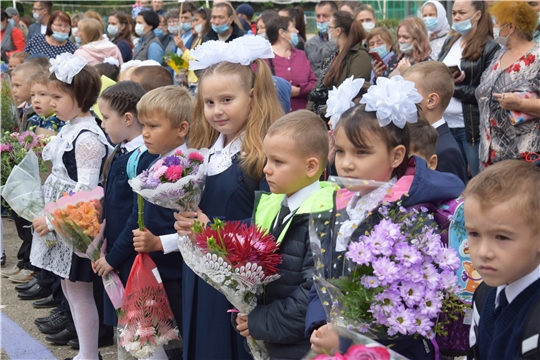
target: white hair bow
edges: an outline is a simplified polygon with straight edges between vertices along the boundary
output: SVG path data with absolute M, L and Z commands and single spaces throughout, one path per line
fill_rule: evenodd
M 77 56 L 70 53 L 62 53 L 54 59 L 50 59 L 50 73 L 54 72 L 57 79 L 71 85 L 73 77 L 79 73 L 88 63 L 86 59 L 80 56 Z
M 120 65 L 119 60 L 111 56 L 110 57 L 106 57 L 103 61 L 103 63 L 109 64 L 112 65 L 119 67 Z
M 131 61 L 125 62 L 123 63 L 120 68 L 120 73 L 122 73 L 128 69 L 132 67 L 138 67 L 143 62 L 140 60 L 129 60 Z
M 257 59 L 274 58 L 274 56 L 271 45 L 267 40 L 259 36 L 243 36 L 228 43 L 224 43 L 220 41 L 208 41 L 200 45 L 193 50 L 190 55 L 197 60 L 190 60 L 189 70 L 200 70 L 223 61 L 245 65 L 249 65 Z
M 342 114 L 354 105 L 353 99 L 357 96 L 360 90 L 364 84 L 365 80 L 361 78 L 355 80 L 353 75 L 344 81 L 337 89 L 334 85 L 333 90 L 329 91 L 328 95 L 326 115 L 330 117 L 332 129 L 334 130 L 341 117 Z
M 416 104 L 420 102 L 423 98 L 418 92 L 413 82 L 404 80 L 402 76 L 395 76 L 390 79 L 382 77 L 377 78 L 376 85 L 370 87 L 359 103 L 366 104 L 366 111 L 376 111 L 377 118 L 381 127 L 387 126 L 391 121 L 398 127 L 402 129 L 407 122 L 413 123 L 417 121 L 417 109 Z

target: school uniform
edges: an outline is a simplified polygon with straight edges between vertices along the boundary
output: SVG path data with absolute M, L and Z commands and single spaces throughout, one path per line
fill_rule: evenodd
M 137 228 L 138 213 L 137 200 L 137 194 L 133 192 L 128 180 L 127 166 L 130 158 L 135 151 L 139 151 L 140 147 L 145 144 L 141 134 L 129 142 L 119 145 L 120 149 L 115 154 L 107 174 L 105 189 L 105 199 L 103 213 L 106 223 L 104 236 L 107 240 L 107 253 L 105 258 L 109 265 L 119 271 L 119 276 L 125 287 L 135 258 L 137 254 L 133 245 L 133 230 Z M 104 294 L 105 324 L 113 326 L 117 326 L 117 318 L 115 310 L 107 294 Z M 136 175 L 147 169 L 157 156 L 146 151 L 140 156 L 136 171 Z
M 467 168 L 458 144 L 452 135 L 446 122 L 443 118 L 431 125 L 437 130 L 439 136 L 437 141 L 436 150 L 436 154 L 438 158 L 438 163 L 436 169 L 438 171 L 452 173 L 460 178 L 464 184 L 467 184 L 468 180 Z

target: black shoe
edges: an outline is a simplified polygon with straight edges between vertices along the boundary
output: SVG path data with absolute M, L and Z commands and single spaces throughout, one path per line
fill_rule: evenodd
M 36 300 L 44 298 L 52 294 L 52 290 L 49 288 L 45 288 L 38 284 L 35 284 L 33 287 L 28 290 L 21 292 L 18 294 L 18 298 L 25 300 Z
M 47 341 L 57 345 L 67 345 L 70 340 L 77 339 L 77 333 L 71 331 L 67 329 L 65 329 L 60 332 L 56 334 L 46 336 L 45 339 Z
M 6 261 L 6 256 L 4 251 L 0 259 L 0 265 L 3 266 L 5 265 Z
M 36 318 L 34 321 L 34 323 L 38 326 L 42 325 L 42 324 L 50 322 L 57 318 L 57 317 L 62 316 L 62 313 L 60 312 L 55 312 L 46 317 Z
M 104 338 L 99 338 L 98 341 L 98 348 L 110 346 L 114 345 L 114 338 L 112 337 L 108 337 Z M 67 344 L 68 345 L 75 349 L 79 349 L 79 342 L 78 338 L 69 341 Z
M 58 317 L 49 322 L 39 325 L 38 329 L 43 333 L 48 334 L 56 334 L 64 330 L 71 321 L 66 316 L 62 315 Z
M 47 298 L 40 300 L 36 301 L 33 303 L 33 307 L 38 309 L 41 308 L 54 308 L 58 306 L 60 302 L 59 302 L 55 300 L 54 299 L 52 294 L 47 297 Z
M 39 282 L 37 278 L 35 278 L 26 283 L 20 284 L 15 287 L 15 290 L 19 292 L 26 291 L 30 289 Z

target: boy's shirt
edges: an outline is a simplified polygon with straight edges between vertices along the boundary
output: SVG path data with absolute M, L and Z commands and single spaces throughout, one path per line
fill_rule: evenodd
M 38 127 L 57 132 L 59 132 L 65 124 L 65 122 L 61 120 L 54 114 L 50 115 L 49 117 L 39 116 L 37 113 L 28 118 L 27 123 L 27 128 Z
M 290 211 L 288 215 L 283 218 L 283 223 L 286 223 L 296 212 L 305 201 L 312 195 L 317 192 L 321 189 L 319 180 L 303 188 L 295 193 L 289 197 L 285 195 L 283 199 L 282 204 L 288 207 Z M 278 227 L 282 224 L 277 224 L 279 214 L 278 212 L 273 227 L 274 228 Z

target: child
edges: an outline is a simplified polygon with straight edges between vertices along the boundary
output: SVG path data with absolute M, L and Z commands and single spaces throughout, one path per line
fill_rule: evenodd
M 338 175 L 342 177 L 387 182 L 388 192 L 383 201 L 388 202 L 402 201 L 402 207 L 410 208 L 422 205 L 428 208 L 443 201 L 457 198 L 465 186 L 454 174 L 442 173 L 428 169 L 426 162 L 421 157 L 413 156 L 409 159 L 409 125 L 400 108 L 415 106 L 412 100 L 404 100 L 400 103 L 385 106 L 386 99 L 381 100 L 382 105 L 376 106 L 382 113 L 393 114 L 382 121 L 376 115 L 380 113 L 366 110 L 367 105 L 373 106 L 372 102 L 379 101 L 370 93 L 387 94 L 396 98 L 407 99 L 416 97 L 417 93 L 408 89 L 409 83 L 402 80 L 394 79 L 388 83 L 372 86 L 363 100 L 369 98 L 369 105 L 361 104 L 354 106 L 343 113 L 334 130 L 335 140 L 335 164 Z M 311 336 L 312 348 L 317 352 L 338 350 L 340 344 L 336 342 L 337 338 L 326 324 L 326 316 L 319 297 L 312 291 L 306 317 L 306 336 Z M 429 340 L 418 336 L 405 336 L 391 341 L 376 340 L 386 345 L 393 344 L 392 349 L 405 357 L 413 359 L 435 359 L 435 349 Z M 324 259 L 326 263 L 336 264 L 329 275 L 333 278 L 345 273 L 344 251 L 338 251 L 335 239 L 325 242 L 325 254 L 330 258 Z M 369 217 L 354 232 L 352 239 L 365 232 L 367 224 L 377 220 Z M 379 204 L 370 212 L 376 215 Z M 383 86 L 387 88 L 377 89 Z
M 104 236 L 107 240 L 107 254 L 93 264 L 93 271 L 102 277 L 115 268 L 125 286 L 136 254 L 133 245 L 133 239 L 132 229 L 137 226 L 137 216 L 136 195 L 132 190 L 128 182 L 130 176 L 135 176 L 150 166 L 156 156 L 146 151 L 142 134 L 142 126 L 138 119 L 136 106 L 146 92 L 139 84 L 129 81 L 125 81 L 112 86 L 105 90 L 101 95 L 98 102 L 102 118 L 102 127 L 113 143 L 118 144 L 116 149 L 106 164 L 105 203 L 103 211 L 103 215 L 107 222 Z M 105 324 L 113 326 L 117 326 L 117 319 L 115 310 L 106 293 L 104 297 Z M 137 156 L 137 167 L 132 175 L 129 174 L 128 163 L 132 156 Z
M 19 112 L 20 126 L 19 130 L 22 132 L 28 130 L 27 119 L 34 114 L 34 112 L 31 106 L 30 86 L 29 81 L 30 77 L 43 69 L 40 65 L 33 63 L 23 63 L 12 71 L 12 87 L 14 99 L 18 107 Z
M 27 57 L 28 58 L 30 54 L 26 52 L 17 52 L 19 53 L 14 53 L 9 59 L 9 69 L 12 70 L 23 63 Z
M 471 180 L 464 192 L 464 214 L 470 254 L 473 264 L 482 277 L 484 283 L 477 288 L 474 297 L 473 323 L 470 334 L 470 344 L 474 349 L 474 358 L 478 360 L 491 359 L 539 358 L 540 350 L 537 346 L 538 328 L 538 315 L 533 315 L 533 308 L 539 309 L 540 297 L 540 201 L 537 187 L 532 184 L 540 184 L 540 167 L 520 160 L 506 160 L 492 165 Z M 531 325 L 535 332 L 525 335 L 525 331 Z M 484 293 L 483 299 L 478 298 Z
M 409 124 L 410 136 L 410 150 L 411 156 L 415 155 L 424 159 L 427 164 L 429 169 L 435 170 L 437 166 L 438 160 L 436 153 L 438 134 L 435 128 L 434 128 L 424 119 L 419 119 L 416 123 Z
M 210 147 L 205 189 L 199 207 L 206 214 L 187 212 L 175 215 L 178 221 L 175 226 L 181 235 L 189 234 L 195 216 L 203 223 L 208 219 L 237 220 L 249 219 L 252 215 L 255 196 L 253 191 L 267 187 L 262 179 L 265 160 L 263 149 L 263 139 L 270 125 L 283 115 L 272 79 L 270 70 L 263 60 L 256 59 L 257 73 L 249 66 L 223 61 L 205 68 L 199 79 L 199 88 L 188 142 L 192 148 Z M 206 283 L 184 265 L 183 269 L 184 347 L 184 359 L 251 359 L 244 348 L 244 340 L 233 328 L 227 310 L 233 308 L 223 295 Z M 212 346 L 208 346 L 208 339 L 212 339 Z M 240 47 L 247 46 L 239 42 Z
M 267 160 L 264 170 L 272 194 L 264 193 L 257 198 L 253 221 L 274 235 L 279 245 L 279 252 L 283 257 L 283 263 L 278 266 L 281 278 L 267 285 L 257 307 L 247 316 L 243 315 L 236 318 L 237 328 L 243 336 L 268 342 L 270 358 L 278 359 L 300 359 L 310 350 L 310 342 L 304 335 L 306 310 L 308 305 L 308 295 L 313 283 L 312 270 L 314 264 L 310 246 L 308 227 L 314 200 L 328 199 L 329 207 L 320 211 L 331 209 L 334 190 L 329 184 L 317 181 L 325 169 L 328 156 L 328 134 L 326 124 L 315 114 L 306 110 L 300 110 L 284 116 L 275 122 L 269 129 L 264 141 L 264 150 Z
M 150 91 L 142 97 L 137 106 L 139 119 L 143 126 L 142 136 L 149 153 L 163 157 L 171 155 L 178 149 L 187 150 L 185 139 L 187 135 L 194 104 L 194 100 L 186 88 L 175 86 L 167 86 Z M 149 252 L 159 271 L 178 327 L 182 331 L 182 258 L 177 246 L 177 235 L 174 228 L 174 210 L 158 206 L 144 201 L 144 213 L 145 231 L 133 230 L 133 242 L 135 250 L 139 252 Z M 181 352 L 178 348 L 178 353 L 168 353 L 169 357 L 174 356 L 174 359 L 181 358 Z
M 407 80 L 414 82 L 419 93 L 424 97 L 420 105 L 420 113 L 437 131 L 439 136 L 436 152 L 438 159 L 437 171 L 453 173 L 457 176 L 466 184 L 468 180 L 467 170 L 459 146 L 450 132 L 448 125 L 444 120 L 443 114 L 449 103 L 454 93 L 454 80 L 450 71 L 447 66 L 440 62 L 432 61 L 418 63 L 412 66 L 404 73 L 403 77 Z
M 43 191 L 45 203 L 56 201 L 64 192 L 86 190 L 90 190 L 96 187 L 100 181 L 103 165 L 110 151 L 110 147 L 104 134 L 97 124 L 95 118 L 90 115 L 90 108 L 97 100 L 101 86 L 99 74 L 83 58 L 69 54 L 61 54 L 53 62 L 48 84 L 48 89 L 51 100 L 50 104 L 60 120 L 69 122 L 55 138 L 43 149 L 43 159 L 52 161 L 52 172 L 43 185 Z M 77 256 L 61 241 L 49 248 L 41 237 L 54 229 L 44 216 L 33 220 L 35 230 L 32 244 L 31 259 L 33 265 L 52 272 L 66 280 L 61 280 L 62 289 L 70 307 L 79 342 L 79 352 L 75 359 L 98 359 L 98 337 L 99 321 L 97 308 L 93 296 L 93 282 L 96 276 L 92 272 L 90 261 Z
M 140 83 L 146 91 L 150 91 L 159 87 L 173 85 L 173 80 L 172 76 L 168 70 L 163 67 L 159 66 L 140 66 L 133 70 L 130 76 L 130 80 Z
M 48 135 L 52 135 L 59 132 L 61 128 L 65 125 L 65 122 L 61 120 L 55 115 L 50 103 L 51 100 L 47 84 L 49 75 L 49 71 L 41 71 L 31 77 L 29 81 L 30 86 L 31 102 L 33 108 L 36 114 L 27 120 L 29 128 L 36 126 L 35 133 L 43 133 Z M 43 128 L 48 131 L 43 132 Z

